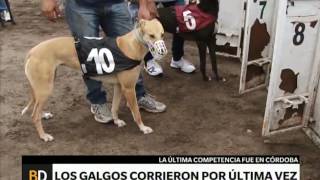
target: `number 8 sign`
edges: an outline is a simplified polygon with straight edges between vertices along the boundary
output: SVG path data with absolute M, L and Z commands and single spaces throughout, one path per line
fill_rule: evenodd
M 299 46 L 297 45 L 301 45 L 303 43 L 304 39 L 304 34 L 303 34 L 305 30 L 306 29 L 305 24 L 300 22 L 300 23 L 297 24 L 295 28 L 295 34 L 293 38 L 293 44 Z
M 304 127 L 307 122 L 306 114 L 308 105 L 312 100 L 309 92 L 314 88 L 312 83 L 314 80 L 314 68 L 319 63 L 320 59 L 316 58 L 317 48 L 320 44 L 320 1 L 296 1 L 292 4 L 287 4 L 287 1 L 279 1 L 278 14 L 277 18 L 272 60 L 272 65 L 269 84 L 264 126 L 263 127 L 263 135 L 267 136 Z

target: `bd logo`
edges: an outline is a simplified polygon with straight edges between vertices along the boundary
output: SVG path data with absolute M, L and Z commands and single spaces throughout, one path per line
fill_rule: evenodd
M 44 156 L 27 157 L 29 156 L 22 156 L 22 180 L 52 180 L 52 168 L 53 164 L 45 162 L 45 161 L 39 163 L 35 162 Z
M 29 173 L 28 179 L 31 180 L 47 180 L 48 175 L 47 175 L 46 171 L 42 170 L 36 170 L 30 169 L 28 175 Z

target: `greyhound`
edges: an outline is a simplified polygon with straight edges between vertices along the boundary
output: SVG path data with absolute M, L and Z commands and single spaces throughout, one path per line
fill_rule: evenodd
M 114 93 L 111 110 L 114 124 L 121 127 L 127 124 L 118 117 L 118 110 L 121 99 L 121 94 L 124 94 L 135 121 L 139 128 L 145 135 L 153 132 L 152 128 L 145 125 L 142 120 L 137 103 L 135 89 L 135 85 L 138 79 L 141 67 L 140 62 L 147 53 L 149 51 L 160 59 L 168 53 L 163 40 L 164 34 L 164 30 L 161 24 L 158 20 L 154 19 L 149 21 L 145 20 L 140 20 L 134 29 L 130 32 L 113 40 L 114 44 L 114 48 L 118 48 L 117 52 L 113 52 L 109 49 L 102 46 L 107 42 L 105 38 L 101 39 L 93 39 L 93 40 L 81 38 L 76 41 L 71 37 L 59 37 L 42 42 L 29 51 L 26 58 L 25 69 L 25 73 L 31 87 L 31 98 L 28 104 L 22 111 L 23 116 L 33 104 L 32 119 L 40 138 L 46 142 L 54 139 L 52 135 L 48 134 L 44 131 L 41 119 L 42 110 L 52 92 L 54 85 L 55 72 L 59 65 L 64 65 L 78 71 L 81 70 L 86 75 L 93 66 L 97 74 L 103 74 L 100 72 L 106 72 L 110 74 L 103 76 L 92 76 L 91 78 L 100 80 L 104 83 L 114 85 Z M 123 69 L 122 65 L 117 65 L 118 61 L 115 54 L 120 54 L 123 58 L 127 57 L 126 62 L 132 65 Z M 87 41 L 92 45 L 89 49 L 89 55 L 84 57 L 83 51 L 78 49 L 87 48 L 84 44 L 80 44 L 82 40 Z M 88 61 L 92 66 L 84 64 L 81 60 Z M 108 63 L 103 59 L 107 57 Z M 96 43 L 101 47 L 95 47 Z
M 178 5 L 171 7 L 158 8 L 159 20 L 162 24 L 166 32 L 172 33 L 176 33 L 182 37 L 187 40 L 191 40 L 196 41 L 198 47 L 200 58 L 200 69 L 204 80 L 206 81 L 211 80 L 211 77 L 206 74 L 206 52 L 208 47 L 211 60 L 212 68 L 215 74 L 216 81 L 225 81 L 225 79 L 219 76 L 216 57 L 216 44 L 215 25 L 218 15 L 219 8 L 219 4 L 218 0 L 200 0 L 199 4 L 196 4 L 196 1 L 191 0 L 189 5 Z

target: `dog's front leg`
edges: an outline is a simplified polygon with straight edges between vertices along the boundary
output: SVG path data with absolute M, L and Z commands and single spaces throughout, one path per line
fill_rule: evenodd
M 141 131 L 145 134 L 148 134 L 153 132 L 152 128 L 149 127 L 144 125 L 142 120 L 141 117 L 141 116 L 137 102 L 136 93 L 134 87 L 134 86 L 130 88 L 123 88 L 123 92 L 126 98 L 133 116 L 134 120 L 138 126 Z
M 208 81 L 212 79 L 206 74 L 206 47 L 207 47 L 205 42 L 199 41 L 197 41 L 198 51 L 199 49 L 200 63 L 200 68 L 203 78 L 204 81 Z
M 118 118 L 118 111 L 121 99 L 121 88 L 119 84 L 115 84 L 114 87 L 114 92 L 112 104 L 112 109 L 111 109 L 114 122 L 118 127 L 122 127 L 126 125 L 126 123 L 122 120 Z

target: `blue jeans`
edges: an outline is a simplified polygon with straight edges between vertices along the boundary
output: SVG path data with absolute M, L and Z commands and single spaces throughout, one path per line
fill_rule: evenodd
M 7 10 L 7 6 L 4 0 L 0 0 L 0 12 L 6 10 Z
M 127 33 L 133 29 L 133 25 L 131 22 L 131 18 L 128 10 L 127 3 L 120 1 L 117 3 L 111 2 L 107 0 L 104 3 L 96 5 L 79 3 L 74 0 L 67 0 L 65 6 L 65 12 L 66 20 L 68 24 L 73 36 L 78 37 L 88 36 L 89 37 L 99 37 L 99 28 L 101 27 L 105 34 L 109 37 L 115 37 L 123 35 Z M 83 77 L 85 83 L 88 89 L 87 98 L 92 104 L 102 104 L 106 103 L 106 92 L 102 88 L 102 82 L 91 79 L 87 77 Z M 143 83 L 142 75 L 140 74 L 138 81 L 136 85 L 136 94 L 138 99 L 145 95 L 145 91 Z

